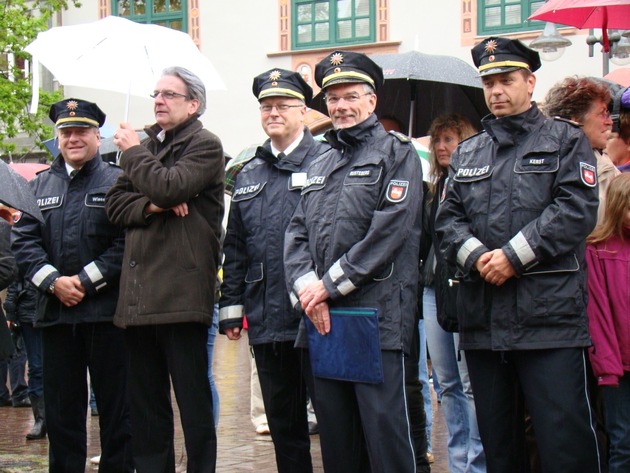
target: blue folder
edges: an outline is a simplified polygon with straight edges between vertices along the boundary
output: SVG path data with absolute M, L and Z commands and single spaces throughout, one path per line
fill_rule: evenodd
M 349 307 L 341 308 L 330 308 L 331 324 L 331 331 L 325 335 L 320 335 L 308 317 L 304 316 L 307 333 L 309 350 L 313 375 L 319 377 L 346 381 L 379 384 L 383 382 L 383 375 L 378 324 L 378 309 Z

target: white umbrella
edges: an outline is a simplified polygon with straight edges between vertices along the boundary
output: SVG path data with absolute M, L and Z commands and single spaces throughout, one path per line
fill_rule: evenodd
M 136 23 L 118 16 L 108 16 L 98 21 L 68 26 L 55 27 L 38 34 L 37 38 L 24 49 L 33 56 L 33 65 L 35 72 L 39 61 L 45 66 L 61 84 L 115 91 L 130 95 L 146 97 L 151 93 L 163 69 L 172 66 L 181 66 L 196 74 L 204 83 L 207 90 L 225 90 L 225 85 L 209 59 L 201 53 L 188 34 L 158 25 Z M 34 78 L 34 89 L 38 81 Z

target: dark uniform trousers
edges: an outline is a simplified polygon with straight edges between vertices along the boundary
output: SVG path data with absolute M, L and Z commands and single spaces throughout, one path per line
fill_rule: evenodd
M 171 381 L 179 409 L 185 440 L 188 473 L 213 473 L 216 467 L 217 441 L 212 409 L 212 397 L 207 372 L 208 360 L 206 347 L 208 328 L 205 324 L 193 322 L 146 326 L 129 326 L 125 329 L 126 343 L 130 361 L 129 393 L 131 406 L 134 460 L 137 473 L 175 473 L 174 428 L 174 417 L 171 401 Z
M 299 348 L 294 348 L 294 341 L 257 344 L 252 346 L 256 363 L 266 415 L 275 450 L 278 473 L 309 473 L 313 471 L 310 449 L 310 439 L 308 430 L 306 377 L 310 375 L 310 369 L 303 369 L 308 363 L 308 352 Z M 317 400 L 313 400 L 315 406 Z
M 109 322 L 98 323 L 60 324 L 41 329 L 44 364 L 44 384 L 53 395 L 45 395 L 47 429 L 50 442 L 49 451 L 49 473 L 84 473 L 86 464 L 87 444 L 86 420 L 88 407 L 87 373 L 88 369 L 99 408 L 101 455 L 99 473 L 116 473 L 133 472 L 130 419 L 126 393 L 126 367 L 127 361 L 123 331 Z
M 417 471 L 405 392 L 404 356 L 402 351 L 382 351 L 384 383 L 379 384 L 357 383 L 314 377 L 316 408 L 324 469 L 326 473 L 412 473 Z M 405 445 L 409 448 L 400 449 L 399 445 Z
M 529 470 L 525 447 L 524 404 L 530 413 L 543 473 L 600 473 L 601 467 L 593 415 L 587 391 L 585 352 L 583 348 L 557 348 L 550 349 L 510 351 L 466 350 L 466 358 L 475 399 L 478 423 L 487 463 L 487 473 L 525 473 Z

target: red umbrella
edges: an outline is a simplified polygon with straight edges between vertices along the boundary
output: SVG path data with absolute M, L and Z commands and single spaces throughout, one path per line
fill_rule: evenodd
M 624 68 L 619 68 L 615 70 L 604 76 L 604 79 L 606 79 L 619 84 L 625 87 L 630 87 L 630 70 L 629 66 Z
M 34 163 L 18 163 L 12 162 L 8 165 L 15 171 L 27 180 L 34 178 L 37 173 L 50 167 L 48 164 Z
M 609 45 L 607 29 L 630 29 L 630 0 L 549 0 L 527 19 L 545 21 L 575 27 L 579 29 L 602 28 L 604 52 L 609 52 Z

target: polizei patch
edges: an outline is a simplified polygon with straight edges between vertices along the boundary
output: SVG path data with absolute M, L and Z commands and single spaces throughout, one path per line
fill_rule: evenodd
M 597 184 L 597 180 L 596 167 L 584 162 L 580 162 L 580 175 L 583 183 L 590 187 L 595 187 Z
M 387 198 L 390 202 L 394 203 L 398 203 L 404 201 L 408 193 L 409 181 L 395 180 L 391 180 L 388 186 L 387 191 Z

